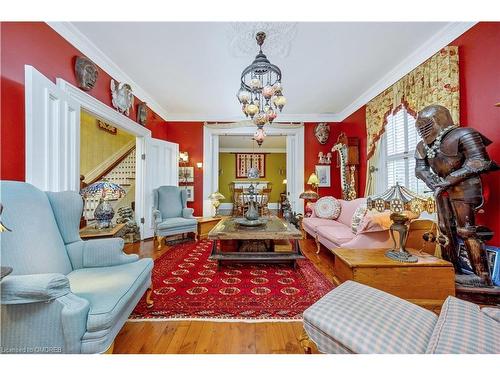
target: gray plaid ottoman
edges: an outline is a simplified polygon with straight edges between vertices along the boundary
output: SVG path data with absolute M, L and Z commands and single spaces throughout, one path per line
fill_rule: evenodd
M 432 312 L 382 291 L 351 281 L 347 281 L 327 294 L 304 312 L 304 330 L 322 353 L 408 354 L 425 353 L 431 354 L 446 353 L 500 353 L 500 334 L 499 309 L 491 308 L 480 309 L 477 305 L 449 296 L 443 305 L 439 318 Z
M 425 353 L 438 317 L 433 313 L 423 308 L 379 290 L 353 281 L 346 281 L 323 297 L 304 312 L 303 316 L 305 329 L 311 340 L 315 342 L 320 352 L 327 353 Z

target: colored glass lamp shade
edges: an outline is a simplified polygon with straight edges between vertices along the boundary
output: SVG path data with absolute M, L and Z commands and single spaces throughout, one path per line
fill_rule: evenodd
M 306 203 L 305 208 L 305 217 L 310 217 L 312 214 L 312 202 L 310 202 L 316 200 L 319 198 L 319 194 L 316 192 L 312 190 L 309 190 L 302 192 L 299 196 L 300 199 L 304 199 Z
M 101 180 L 89 185 L 86 187 L 80 190 L 80 194 L 85 198 L 94 197 L 100 197 L 99 203 L 94 212 L 94 217 L 96 221 L 96 227 L 99 229 L 107 228 L 111 227 L 111 220 L 113 219 L 115 211 L 107 199 L 117 199 L 123 197 L 126 193 L 124 189 L 119 185 L 105 180 Z
M 435 213 L 435 202 L 432 197 L 426 198 L 419 196 L 405 187 L 398 183 L 379 195 L 368 197 L 367 202 L 367 209 L 383 212 L 387 210 L 391 212 L 390 218 L 392 222 L 390 229 L 391 237 L 394 243 L 394 248 L 386 252 L 386 256 L 397 261 L 409 263 L 414 263 L 418 261 L 418 258 L 410 254 L 405 248 L 406 242 L 408 236 L 409 224 L 412 219 L 419 217 L 422 212 Z M 396 231 L 399 235 L 399 239 L 396 243 Z
M 215 192 L 211 194 L 210 194 L 208 198 L 211 199 L 211 202 L 215 209 L 215 215 L 212 217 L 218 217 L 219 215 L 218 211 L 220 204 L 220 200 L 226 199 L 224 198 L 226 197 L 219 192 Z

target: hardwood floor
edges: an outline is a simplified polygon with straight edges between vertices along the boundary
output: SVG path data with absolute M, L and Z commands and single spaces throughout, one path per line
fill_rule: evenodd
M 303 353 L 299 340 L 302 333 L 302 322 L 269 322 L 259 323 L 188 321 L 163 321 L 147 322 L 141 321 L 126 323 L 116 338 L 113 353 L 120 354 L 153 353 L 186 354 L 299 354 Z M 303 253 L 329 280 L 333 280 L 333 255 L 327 251 L 323 251 L 319 254 L 315 254 L 316 247 L 313 239 L 301 240 L 301 248 Z M 157 252 L 152 240 L 142 242 L 125 246 L 125 252 L 138 254 L 139 256 L 157 258 L 169 250 L 165 246 Z

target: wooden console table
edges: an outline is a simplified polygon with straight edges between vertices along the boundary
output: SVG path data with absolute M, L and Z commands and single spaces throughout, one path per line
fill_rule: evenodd
M 335 256 L 334 271 L 334 283 L 339 284 L 347 280 L 352 280 L 384 291 L 431 310 L 439 309 L 446 298 L 451 295 L 455 296 L 455 272 L 451 263 L 420 251 L 408 250 L 414 255 L 418 257 L 418 263 L 404 263 L 393 260 L 385 256 L 386 249 L 332 249 Z
M 213 240 L 212 252 L 208 259 L 216 259 L 219 265 L 223 261 L 229 261 L 263 263 L 292 263 L 295 268 L 296 260 L 304 258 L 300 250 L 300 246 L 298 240 L 302 238 L 302 233 L 292 225 L 275 216 L 271 216 L 264 225 L 257 227 L 244 227 L 236 223 L 234 217 L 228 217 L 221 220 L 208 234 L 208 239 Z M 284 247 L 283 241 L 291 241 L 292 245 L 289 251 Z

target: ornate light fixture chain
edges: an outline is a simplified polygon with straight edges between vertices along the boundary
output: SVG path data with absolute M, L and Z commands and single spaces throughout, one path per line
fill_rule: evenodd
M 286 102 L 281 84 L 281 70 L 275 65 L 271 64 L 262 51 L 262 46 L 267 35 L 261 31 L 255 35 L 259 51 L 253 62 L 242 71 L 241 78 L 240 88 L 237 94 L 238 100 L 242 106 L 242 110 L 245 115 L 251 117 L 257 128 L 254 138 L 260 147 L 265 137 L 265 133 L 263 128 L 265 124 L 272 123 L 277 116 L 277 108 L 281 112 Z

